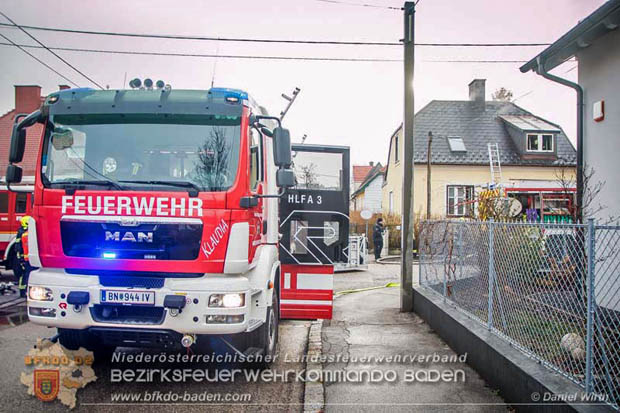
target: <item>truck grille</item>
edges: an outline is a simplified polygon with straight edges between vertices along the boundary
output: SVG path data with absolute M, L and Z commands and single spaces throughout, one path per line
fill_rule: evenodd
M 157 325 L 163 323 L 165 316 L 165 309 L 162 307 L 138 306 L 109 305 L 96 304 L 90 308 L 91 316 L 97 322 L 119 324 L 146 324 Z
M 156 347 L 171 348 L 180 347 L 181 334 L 167 330 L 154 330 L 115 328 L 93 328 L 89 328 L 89 332 L 99 338 L 105 345 L 114 346 L 139 347 Z

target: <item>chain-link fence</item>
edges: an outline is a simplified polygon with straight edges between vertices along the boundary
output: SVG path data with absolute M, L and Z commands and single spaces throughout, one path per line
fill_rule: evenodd
M 592 222 L 585 224 L 547 224 L 449 221 L 424 221 L 420 231 L 420 283 L 442 295 L 446 301 L 451 303 L 527 354 L 580 385 L 599 400 L 605 400 L 617 410 L 620 403 L 620 226 L 597 226 Z

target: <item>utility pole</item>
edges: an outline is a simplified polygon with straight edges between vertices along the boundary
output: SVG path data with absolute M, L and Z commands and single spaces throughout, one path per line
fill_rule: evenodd
M 300 91 L 300 89 L 296 87 L 293 92 L 291 97 L 287 96 L 286 94 L 282 93 L 281 96 L 288 101 L 287 105 L 283 111 L 281 111 L 280 116 L 280 120 L 282 121 L 284 117 L 294 102 L 298 95 Z
M 430 221 L 431 215 L 431 158 L 432 140 L 433 136 L 431 131 L 429 131 L 428 136 L 427 160 L 427 204 L 426 219 Z
M 413 311 L 413 198 L 413 177 L 414 167 L 413 163 L 414 149 L 414 92 L 413 88 L 414 68 L 414 26 L 415 2 L 406 1 L 404 5 L 404 107 L 403 134 L 403 173 L 401 239 L 401 273 L 400 282 L 401 286 L 400 297 L 400 312 L 409 312 Z

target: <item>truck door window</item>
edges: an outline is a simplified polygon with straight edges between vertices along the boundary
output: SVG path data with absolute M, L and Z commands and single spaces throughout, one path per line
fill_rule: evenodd
M 181 114 L 88 114 L 84 115 L 55 115 L 52 120 L 55 132 L 46 134 L 42 167 L 44 185 L 59 189 L 76 180 L 83 182 L 107 180 L 126 182 L 125 188 L 143 188 L 151 181 L 189 182 L 206 191 L 226 191 L 231 187 L 237 174 L 239 157 L 241 120 L 240 116 L 225 116 Z M 150 185 L 155 191 L 157 186 Z
M 330 153 L 299 151 L 293 152 L 293 168 L 297 178 L 297 189 L 334 190 L 342 190 L 342 153 Z
M 8 211 L 8 195 L 10 195 L 6 192 L 1 192 L 0 195 L 0 213 L 7 213 Z
M 254 128 L 250 128 L 250 188 L 254 191 L 257 187 L 259 182 L 262 181 L 262 167 L 263 163 L 262 158 L 262 144 L 261 146 L 262 137 L 260 133 Z
M 16 196 L 15 209 L 15 213 L 20 214 L 26 213 L 27 207 L 27 198 L 28 194 L 26 193 L 17 193 Z

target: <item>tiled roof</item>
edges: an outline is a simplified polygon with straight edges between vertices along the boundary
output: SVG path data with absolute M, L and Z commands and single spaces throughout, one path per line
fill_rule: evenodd
M 24 176 L 33 176 L 35 172 L 41 136 L 43 129 L 43 124 L 37 124 L 27 129 L 26 145 L 23 162 L 19 164 L 22 167 Z M 8 162 L 8 156 L 14 119 L 15 115 L 15 111 L 13 110 L 0 117 L 0 177 L 5 175 Z
M 358 183 L 360 183 L 364 181 L 364 180 L 368 174 L 373 168 L 373 166 L 369 165 L 353 165 L 353 182 Z
M 487 144 L 497 142 L 500 152 L 501 165 L 576 165 L 576 151 L 559 126 L 553 124 L 532 114 L 510 102 L 487 101 L 483 104 L 471 101 L 436 101 L 431 102 L 415 115 L 414 148 L 414 163 L 425 163 L 427 159 L 428 132 L 433 132 L 432 153 L 431 162 L 439 164 L 467 164 L 488 165 L 489 161 Z M 521 119 L 528 119 L 531 123 L 535 118 L 537 124 L 546 124 L 559 131 L 557 135 L 557 159 L 522 159 L 509 134 L 501 116 L 519 115 Z M 448 137 L 461 137 L 467 150 L 463 152 L 454 152 L 449 149 Z

